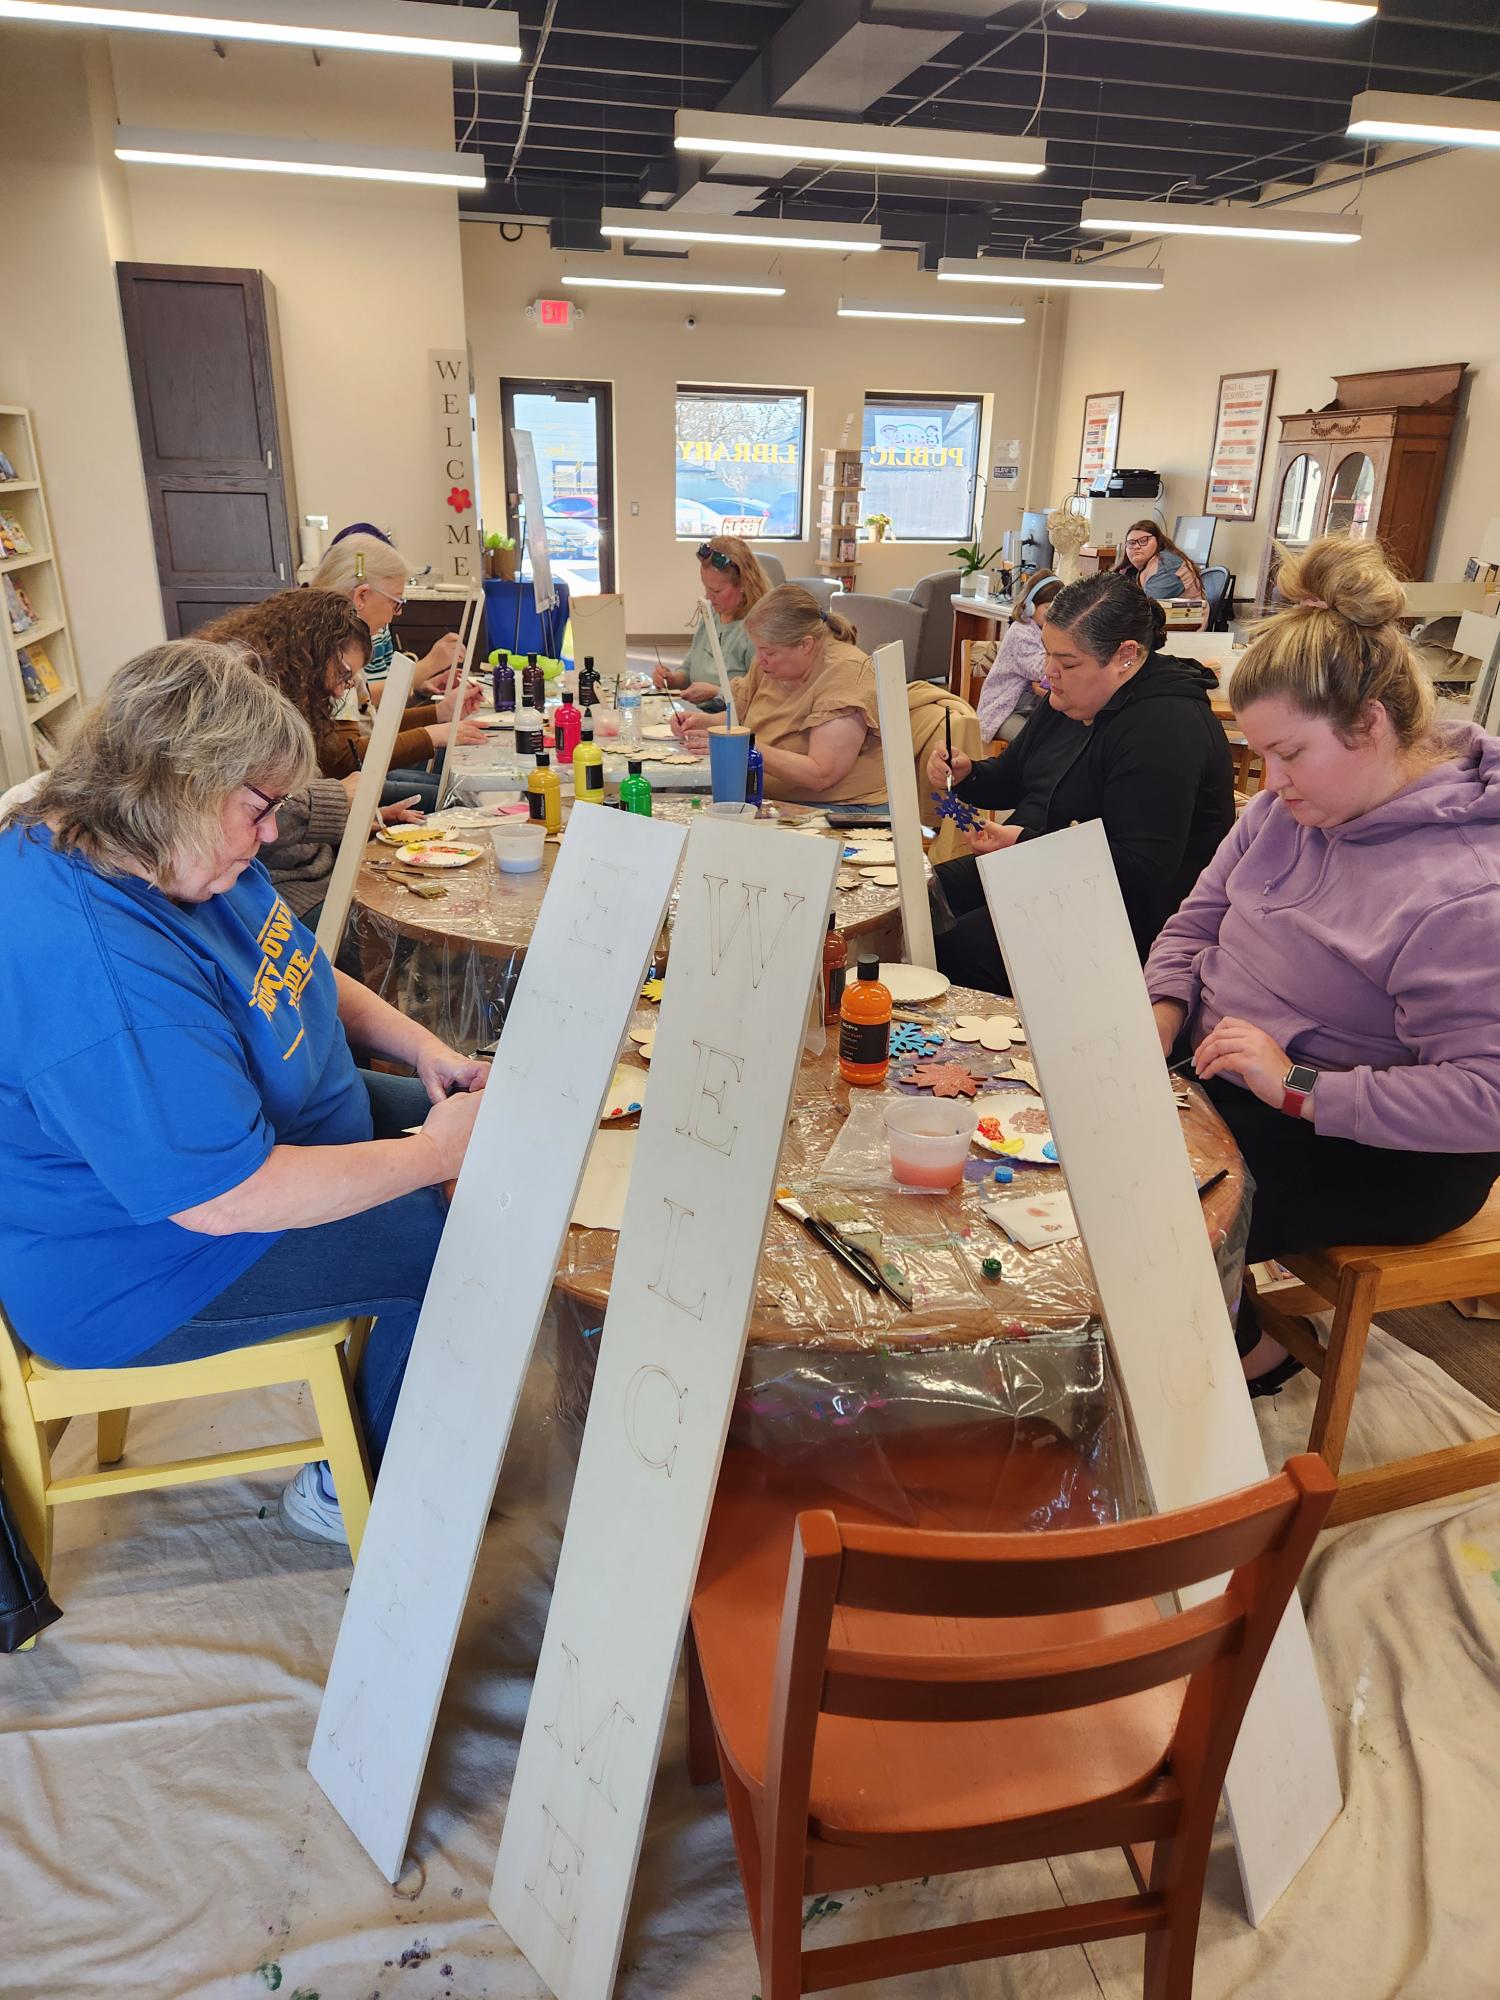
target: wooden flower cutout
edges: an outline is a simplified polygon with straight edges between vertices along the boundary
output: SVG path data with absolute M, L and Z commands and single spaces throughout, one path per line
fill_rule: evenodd
M 969 1014 L 959 1016 L 949 1031 L 950 1040 L 960 1043 L 977 1043 L 988 1052 L 997 1053 L 1024 1041 L 1024 1034 L 1018 1021 L 1012 1017 L 1001 1015 L 980 1016 Z
M 925 1061 L 914 1065 L 902 1080 L 917 1087 L 931 1090 L 936 1097 L 976 1096 L 981 1079 L 962 1064 L 950 1061 Z

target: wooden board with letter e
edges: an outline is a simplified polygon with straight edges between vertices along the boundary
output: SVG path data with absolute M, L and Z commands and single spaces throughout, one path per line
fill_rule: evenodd
M 565 1538 L 502 1836 L 491 1902 L 503 1925 L 559 2000 L 606 2000 L 611 1993 L 692 1590 L 740 1370 L 746 1329 L 838 856 L 837 845 L 733 821 L 697 821 L 691 830 L 651 1071 Z
M 1160 1045 L 1103 827 L 1092 820 L 979 859 L 980 876 L 1043 1092 L 1079 1229 L 1094 1272 L 1109 1342 L 1137 1436 L 1154 1506 L 1163 1513 L 1254 1484 L 1268 1472 Z M 1264 1664 L 1227 1775 L 1225 1790 L 1250 1918 L 1260 1923 L 1342 1808 L 1339 1780 L 1315 1665 L 1299 1602 L 1294 1595 Z M 1185 1603 L 1213 1594 L 1205 1582 Z
M 664 821 L 593 810 L 570 819 L 510 1008 L 430 1279 L 327 1683 L 309 1761 L 312 1775 L 388 1879 L 399 1877 L 433 1729 L 503 1454 L 608 1084 L 682 855 L 685 830 Z

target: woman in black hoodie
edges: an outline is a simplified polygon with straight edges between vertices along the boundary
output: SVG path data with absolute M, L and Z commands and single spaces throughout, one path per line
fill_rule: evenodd
M 1063 590 L 1047 608 L 1043 628 L 1050 698 L 1001 756 L 978 763 L 954 751 L 951 770 L 957 795 L 975 806 L 1013 810 L 1008 825 L 986 824 L 967 837 L 973 854 L 939 866 L 933 894 L 938 967 L 956 982 L 1005 995 L 1010 989 L 973 857 L 1089 819 L 1102 820 L 1138 952 L 1143 962 L 1160 928 L 1179 906 L 1235 820 L 1229 743 L 1195 671 L 1153 650 L 1153 607 L 1135 582 L 1114 573 L 1084 578 Z M 939 746 L 928 765 L 929 780 L 938 791 L 947 786 L 948 754 Z

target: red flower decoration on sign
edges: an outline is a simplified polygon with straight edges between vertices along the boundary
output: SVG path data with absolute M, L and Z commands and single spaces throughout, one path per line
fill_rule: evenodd
M 470 490 L 455 485 L 450 490 L 446 503 L 457 513 L 470 510 L 473 504 Z

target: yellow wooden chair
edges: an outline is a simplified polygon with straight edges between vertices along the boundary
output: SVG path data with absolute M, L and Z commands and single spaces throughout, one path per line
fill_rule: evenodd
M 46 1575 L 51 1567 L 53 1509 L 61 1504 L 230 1476 L 250 1476 L 327 1458 L 353 1558 L 357 1557 L 370 1506 L 371 1474 L 350 1386 L 371 1320 L 345 1319 L 196 1360 L 158 1366 L 74 1370 L 50 1365 L 26 1350 L 0 1310 L 0 1476 L 23 1535 Z M 310 1389 L 321 1434 L 293 1441 L 162 1463 L 122 1466 L 129 1413 L 135 1407 L 306 1381 Z M 98 1471 L 54 1479 L 50 1453 L 70 1419 L 96 1416 Z

